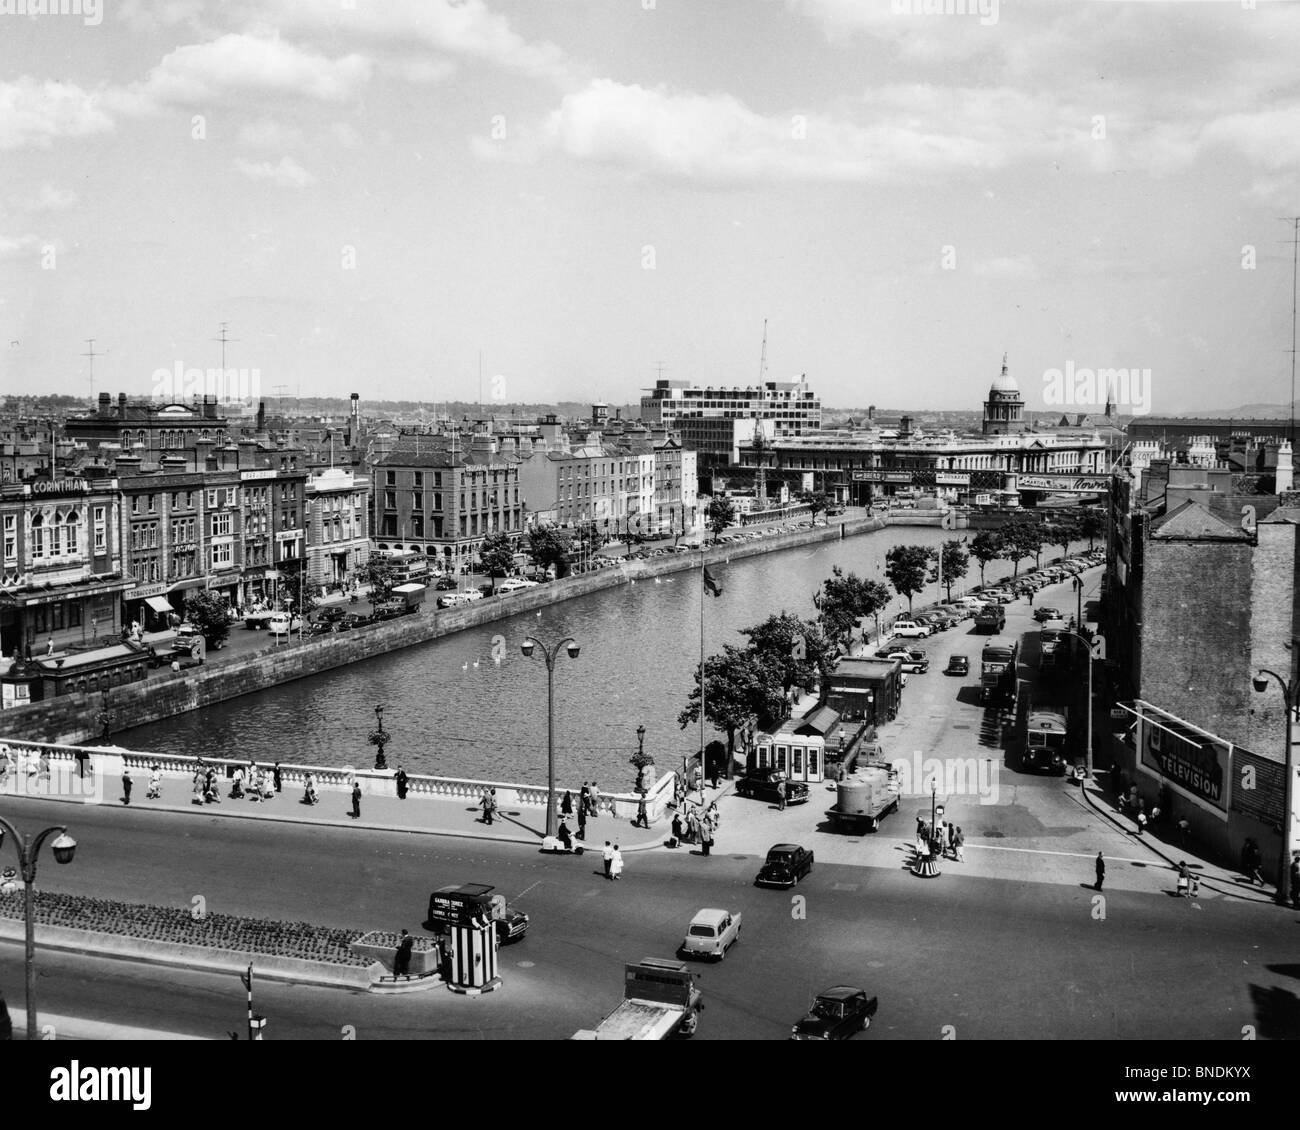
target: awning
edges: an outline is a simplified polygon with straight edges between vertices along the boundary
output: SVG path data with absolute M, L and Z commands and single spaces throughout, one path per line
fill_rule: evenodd
M 169 602 L 164 597 L 148 597 L 145 602 L 154 611 L 164 615 L 171 614 L 174 610 Z

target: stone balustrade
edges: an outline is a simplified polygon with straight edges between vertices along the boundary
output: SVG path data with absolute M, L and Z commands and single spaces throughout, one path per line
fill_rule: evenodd
M 10 793 L 14 790 L 19 751 L 43 758 L 53 772 L 83 760 L 93 778 L 114 782 L 128 768 L 141 789 L 155 765 L 164 778 L 189 780 L 199 766 L 215 768 L 223 780 L 240 766 L 247 771 L 252 763 L 244 759 L 182 756 L 124 749 L 116 746 L 85 747 L 0 738 L 0 752 L 8 746 L 12 768 L 6 776 Z M 408 774 L 408 799 L 463 800 L 475 805 L 487 790 L 495 789 L 499 806 L 546 808 L 546 787 L 526 784 Z M 307 775 L 313 774 L 319 792 L 350 792 L 355 781 L 367 796 L 396 796 L 395 769 L 382 771 L 348 766 L 324 767 L 280 762 L 282 788 L 304 788 Z M 636 814 L 642 797 L 635 792 L 623 794 L 602 794 L 598 808 L 602 813 L 631 820 Z M 646 794 L 647 813 L 651 821 L 659 820 L 672 796 L 673 773 L 663 775 Z M 270 772 L 274 763 L 260 762 L 259 767 Z M 557 799 L 567 790 L 557 785 Z M 575 800 L 580 790 L 571 787 Z M 7 791 L 0 782 L 0 793 Z

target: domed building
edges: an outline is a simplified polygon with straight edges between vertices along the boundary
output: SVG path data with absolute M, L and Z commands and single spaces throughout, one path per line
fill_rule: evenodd
M 984 408 L 982 423 L 982 435 L 1008 434 L 1028 430 L 1024 418 L 1024 402 L 1016 381 L 1009 373 L 1006 354 L 1004 354 L 1001 372 L 993 381 Z

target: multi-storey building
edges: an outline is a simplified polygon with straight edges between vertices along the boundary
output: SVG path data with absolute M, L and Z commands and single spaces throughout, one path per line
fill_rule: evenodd
M 370 547 L 369 514 L 369 480 L 347 469 L 331 467 L 312 473 L 306 482 L 307 526 L 307 576 L 310 583 L 327 587 L 347 585 L 369 558 Z
M 125 394 L 119 394 L 115 405 L 109 393 L 100 393 L 98 400 L 98 412 L 88 416 L 71 416 L 65 421 L 64 430 L 68 439 L 84 444 L 93 451 L 104 445 L 113 445 L 125 453 L 135 453 L 146 461 L 156 461 L 169 452 L 191 450 L 202 441 L 223 447 L 230 435 L 228 421 L 220 414 L 216 397 L 210 394 L 204 396 L 201 404 L 162 404 L 150 401 L 130 402 Z
M 0 487 L 0 647 L 7 656 L 34 654 L 117 638 L 121 627 L 120 594 L 131 586 L 131 580 L 123 576 L 118 497 L 114 483 L 89 479 L 44 477 Z
M 375 540 L 379 549 L 413 549 L 427 553 L 431 562 L 447 571 L 457 570 L 472 558 L 487 533 L 504 532 L 516 537 L 523 534 L 523 511 L 518 456 L 500 451 L 497 440 L 487 435 L 464 436 L 452 435 L 407 437 L 374 467 Z
M 648 425 L 664 427 L 678 433 L 683 446 L 699 453 L 703 463 L 711 466 L 721 462 L 736 462 L 738 446 L 753 439 L 755 420 L 770 422 L 769 437 L 804 436 L 821 429 L 821 404 L 803 377 L 788 381 L 765 381 L 761 386 L 722 388 L 661 379 L 641 399 L 640 419 Z
M 1263 694 L 1253 689 L 1253 678 L 1262 667 L 1295 684 L 1300 640 L 1300 498 L 1284 479 L 1279 495 L 1240 494 L 1229 467 L 1197 467 L 1154 458 L 1139 477 L 1116 475 L 1111 496 L 1111 528 L 1101 621 L 1111 682 L 1124 709 L 1113 749 L 1128 777 L 1171 824 L 1186 820 L 1194 837 L 1236 860 L 1246 838 L 1254 838 L 1263 849 L 1266 876 L 1276 880 L 1287 759 L 1285 703 L 1279 688 L 1270 679 Z M 1290 451 L 1283 460 L 1289 477 Z

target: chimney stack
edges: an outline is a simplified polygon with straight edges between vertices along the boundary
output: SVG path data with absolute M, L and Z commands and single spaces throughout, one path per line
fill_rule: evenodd
M 119 393 L 117 400 L 119 418 L 126 419 L 127 398 L 126 393 Z
M 98 395 L 98 415 L 103 416 L 111 415 L 112 409 L 111 407 L 112 399 L 110 394 L 106 392 L 100 392 Z

